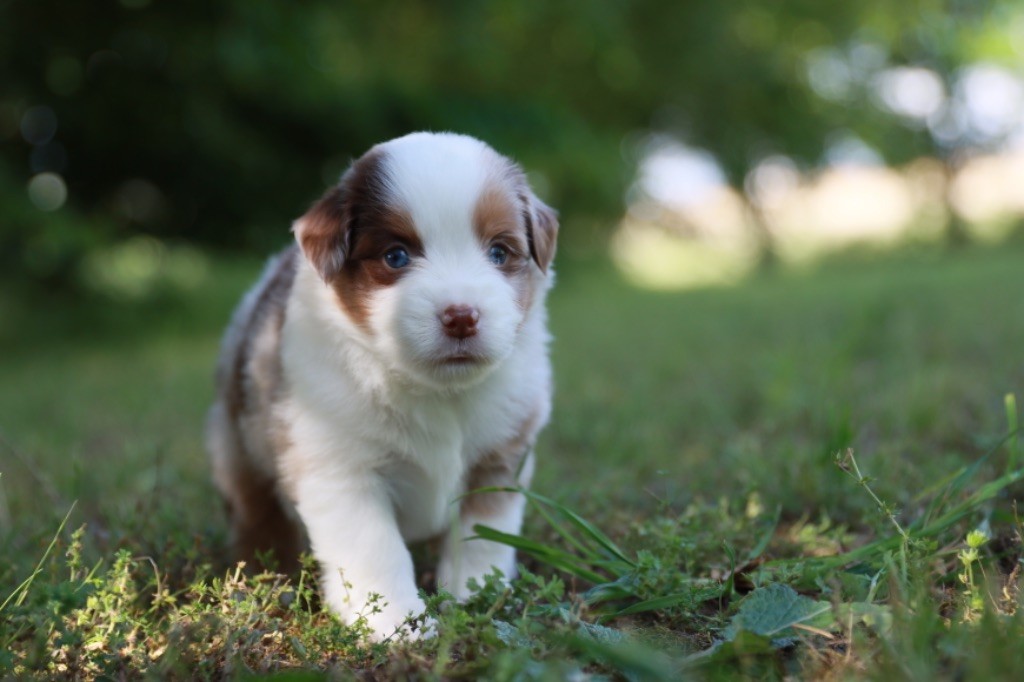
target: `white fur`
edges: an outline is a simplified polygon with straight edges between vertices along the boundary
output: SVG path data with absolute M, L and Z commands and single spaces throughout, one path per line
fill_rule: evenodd
M 540 425 L 548 419 L 551 381 L 543 298 L 552 278 L 530 263 L 538 292 L 529 311 L 518 310 L 512 286 L 486 256 L 472 228 L 473 209 L 487 178 L 494 178 L 504 159 L 475 139 L 453 135 L 414 134 L 385 144 L 392 200 L 410 211 L 426 253 L 396 285 L 379 290 L 370 305 L 369 334 L 344 314 L 334 293 L 303 258 L 292 288 L 281 336 L 282 369 L 288 389 L 279 411 L 288 427 L 291 445 L 277 464 L 323 570 L 323 591 L 327 605 L 350 623 L 363 614 L 379 637 L 391 635 L 408 615 L 423 612 L 406 543 L 447 533 L 438 570 L 440 584 L 462 599 L 469 594 L 465 581 L 483 576 L 495 567 L 511 578 L 515 570 L 513 550 L 480 540 L 465 542 L 477 522 L 515 533 L 520 529 L 524 503 L 521 497 L 491 517 L 458 518 L 466 471 L 484 454 L 514 440 L 524 421 L 538 415 Z M 479 333 L 468 340 L 473 352 L 488 358 L 481 366 L 438 366 L 437 360 L 452 352 L 454 341 L 443 334 L 437 318 L 447 305 L 467 304 L 480 309 Z M 380 594 L 387 604 L 379 614 L 366 610 L 370 594 Z M 519 479 L 527 485 L 533 465 L 531 456 Z

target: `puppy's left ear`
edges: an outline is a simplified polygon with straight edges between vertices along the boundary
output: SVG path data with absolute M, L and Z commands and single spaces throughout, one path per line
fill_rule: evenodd
M 300 218 L 293 223 L 292 230 L 302 251 L 324 281 L 328 282 L 338 275 L 343 267 L 346 256 L 349 218 L 342 187 L 337 186 L 330 189 Z
M 537 198 L 533 192 L 529 191 L 527 195 L 529 204 L 527 230 L 530 252 L 532 257 L 542 271 L 546 273 L 555 256 L 556 244 L 559 225 L 556 211 Z

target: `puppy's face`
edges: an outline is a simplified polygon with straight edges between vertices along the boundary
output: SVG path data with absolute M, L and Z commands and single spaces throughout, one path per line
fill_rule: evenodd
M 556 215 L 532 194 L 519 167 L 478 140 L 460 135 L 417 133 L 379 145 L 355 162 L 345 176 L 293 226 L 296 237 L 306 257 L 335 294 L 339 311 L 357 328 L 360 339 L 389 368 L 421 383 L 440 387 L 470 384 L 505 359 L 513 350 L 525 318 L 546 287 L 557 234 Z

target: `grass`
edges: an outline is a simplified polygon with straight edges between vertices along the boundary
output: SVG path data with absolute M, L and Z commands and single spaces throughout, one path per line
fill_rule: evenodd
M 240 573 L 227 556 L 224 517 L 208 476 L 200 432 L 219 335 L 231 307 L 260 267 L 258 262 L 217 259 L 191 295 L 161 292 L 141 301 L 99 305 L 0 295 L 0 313 L 9 323 L 0 335 L 0 676 L 206 678 L 274 673 L 293 679 L 368 677 L 559 679 L 579 672 L 639 679 L 829 676 L 880 679 L 1011 678 L 1024 674 L 1024 614 L 1018 609 L 1022 547 L 1015 500 L 1022 490 L 1017 398 L 1024 394 L 1024 247 L 840 259 L 813 270 L 777 274 L 730 288 L 667 294 L 632 290 L 608 270 L 567 265 L 550 302 L 557 383 L 555 414 L 538 447 L 539 468 L 524 535 L 500 538 L 519 547 L 524 574 L 510 586 L 489 580 L 465 606 L 433 594 L 428 607 L 441 624 L 439 637 L 428 642 L 371 647 L 320 609 L 311 569 L 294 578 Z

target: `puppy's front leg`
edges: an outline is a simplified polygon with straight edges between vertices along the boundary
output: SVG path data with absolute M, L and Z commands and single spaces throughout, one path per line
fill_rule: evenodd
M 480 539 L 469 540 L 475 535 L 473 528 L 477 524 L 489 526 L 506 533 L 517 534 L 521 528 L 526 499 L 521 493 L 507 492 L 488 492 L 472 493 L 475 489 L 493 487 L 529 486 L 534 464 L 532 452 L 528 452 L 521 467 L 514 461 L 482 461 L 471 473 L 467 486 L 468 495 L 461 500 L 459 520 L 446 536 L 438 569 L 438 585 L 452 593 L 457 599 L 464 600 L 471 594 L 466 582 L 475 578 L 481 585 L 484 577 L 497 567 L 507 579 L 513 578 L 516 572 L 515 549 L 509 546 Z
M 375 473 L 343 471 L 326 474 L 322 470 L 309 473 L 298 480 L 296 488 L 297 508 L 309 535 L 314 555 L 321 565 L 323 595 L 328 606 L 350 624 L 363 614 L 378 640 L 393 634 L 409 616 L 423 613 L 424 604 L 417 594 L 412 560 L 396 523 L 393 507 L 383 483 Z M 385 603 L 368 604 L 372 594 L 380 595 Z

